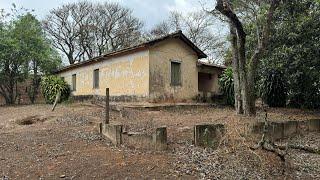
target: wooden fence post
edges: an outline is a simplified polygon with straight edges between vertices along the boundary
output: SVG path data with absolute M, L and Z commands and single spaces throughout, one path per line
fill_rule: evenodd
M 106 88 L 106 97 L 105 101 L 106 99 L 105 112 L 105 124 L 109 124 L 109 88 Z

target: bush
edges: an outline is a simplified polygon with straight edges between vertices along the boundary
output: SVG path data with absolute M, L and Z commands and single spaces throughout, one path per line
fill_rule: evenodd
M 47 103 L 51 104 L 54 103 L 56 96 L 58 92 L 61 92 L 61 95 L 60 102 L 64 101 L 68 99 L 70 94 L 70 89 L 68 84 L 63 80 L 59 77 L 55 76 L 48 76 L 41 79 L 41 86 L 42 92 Z
M 260 89 L 261 96 L 264 102 L 270 106 L 271 107 L 283 107 L 286 105 L 287 95 L 286 89 L 286 85 L 284 81 L 284 75 L 280 70 L 272 69 L 268 69 L 270 70 L 266 70 L 264 78 L 262 78 L 262 81 Z
M 219 79 L 219 81 L 220 89 L 224 96 L 225 102 L 226 104 L 230 105 L 234 105 L 234 86 L 233 73 L 232 68 L 228 67 L 223 73 Z

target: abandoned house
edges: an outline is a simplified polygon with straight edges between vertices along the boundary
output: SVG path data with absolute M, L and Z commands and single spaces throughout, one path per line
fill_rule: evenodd
M 72 91 L 72 95 L 76 97 L 101 96 L 105 96 L 105 88 L 110 88 L 110 98 L 115 101 L 147 101 L 151 102 L 162 101 L 186 101 L 194 99 L 200 94 L 204 95 L 211 94 L 219 94 L 218 77 L 222 72 L 224 67 L 214 65 L 201 62 L 198 60 L 208 56 L 196 46 L 180 31 L 172 34 L 137 45 L 88 60 L 64 67 L 56 72 L 58 76 L 62 77 L 70 86 Z

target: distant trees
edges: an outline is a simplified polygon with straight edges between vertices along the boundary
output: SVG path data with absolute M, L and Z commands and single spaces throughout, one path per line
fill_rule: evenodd
M 193 12 L 184 15 L 178 12 L 172 11 L 168 19 L 158 24 L 153 28 L 152 28 L 148 34 L 148 38 L 152 38 L 166 35 L 175 31 L 182 30 L 189 39 L 202 50 L 209 55 L 211 61 L 215 61 L 216 63 L 220 63 L 223 58 L 225 48 L 225 44 L 221 37 L 214 33 L 213 28 L 216 25 L 214 19 L 205 12 L 201 11 Z
M 93 3 L 85 1 L 80 1 L 82 2 L 70 3 L 62 6 L 56 9 L 53 9 L 43 22 L 45 30 L 52 40 L 54 46 L 64 54 L 66 55 L 70 64 L 90 58 L 91 58 L 126 47 L 131 46 L 140 41 L 143 24 L 139 19 L 134 17 L 131 10 L 121 6 L 117 3 L 106 2 L 104 3 Z
M 36 94 L 37 94 L 40 81 L 39 75 L 47 73 L 56 68 L 61 62 L 55 51 L 51 48 L 50 43 L 46 38 L 41 26 L 41 24 L 32 14 L 28 13 L 26 14 L 13 16 L 14 18 L 5 23 L 4 21 L 0 29 L 0 94 L 5 100 L 7 104 L 14 104 L 18 96 L 17 86 L 19 82 L 22 82 L 29 77 L 32 79 L 32 83 L 30 87 L 28 87 L 28 92 L 31 102 L 34 102 Z

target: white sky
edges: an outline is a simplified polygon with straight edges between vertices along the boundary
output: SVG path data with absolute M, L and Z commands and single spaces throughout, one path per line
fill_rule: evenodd
M 176 10 L 180 12 L 185 13 L 196 10 L 202 9 L 201 3 L 208 1 L 206 0 L 110 0 L 108 1 L 118 2 L 124 6 L 129 8 L 133 10 L 133 14 L 144 22 L 146 26 L 149 30 L 152 27 L 156 24 L 164 20 L 168 17 L 170 10 Z M 19 7 L 23 7 L 29 9 L 33 9 L 35 10 L 34 14 L 41 20 L 48 14 L 50 10 L 57 7 L 69 2 L 76 2 L 80 0 L 0 0 L 0 9 L 4 9 L 9 12 L 13 2 Z M 103 2 L 107 0 L 90 0 L 96 2 Z M 209 3 L 212 5 L 213 7 L 213 3 Z

